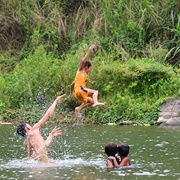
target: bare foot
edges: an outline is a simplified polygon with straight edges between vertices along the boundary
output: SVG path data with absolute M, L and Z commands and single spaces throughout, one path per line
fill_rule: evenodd
M 94 108 L 95 108 L 99 106 L 103 106 L 107 103 L 103 102 L 105 103 L 100 103 L 98 102 L 92 105 Z
M 79 108 L 75 108 L 76 117 L 81 117 L 81 114 L 79 110 L 77 109 Z

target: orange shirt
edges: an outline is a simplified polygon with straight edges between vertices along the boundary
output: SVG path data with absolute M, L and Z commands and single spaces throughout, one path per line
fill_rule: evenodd
M 88 74 L 84 73 L 84 76 L 81 74 L 79 70 L 78 70 L 75 77 L 75 82 L 74 91 L 76 92 L 80 90 L 80 86 L 84 87 L 85 89 L 86 87 L 86 85 L 87 75 Z

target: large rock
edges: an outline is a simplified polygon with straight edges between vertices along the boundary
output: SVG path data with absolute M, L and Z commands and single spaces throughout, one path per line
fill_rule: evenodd
M 180 98 L 170 98 L 168 99 L 162 104 L 161 109 L 159 113 L 159 117 L 157 123 L 162 125 L 171 126 L 180 126 Z

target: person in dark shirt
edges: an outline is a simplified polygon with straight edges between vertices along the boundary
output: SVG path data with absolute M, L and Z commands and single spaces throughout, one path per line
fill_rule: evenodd
M 103 153 L 107 154 L 108 158 L 107 161 L 107 166 L 108 168 L 117 167 L 119 166 L 119 161 L 116 157 L 117 149 L 117 145 L 113 142 L 108 142 L 105 147 L 105 152 Z

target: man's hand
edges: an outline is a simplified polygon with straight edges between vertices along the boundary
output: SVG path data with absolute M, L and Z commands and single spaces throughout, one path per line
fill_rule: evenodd
M 55 127 L 52 131 L 51 134 L 53 137 L 58 136 L 62 134 L 62 132 L 59 128 Z
M 53 137 L 58 136 L 62 134 L 62 132 L 59 128 L 55 127 L 49 135 L 46 141 L 45 140 L 45 144 L 48 148 L 49 147 L 53 139 Z
M 62 100 L 64 96 L 65 98 L 66 94 L 64 94 L 62 95 L 57 97 L 55 101 L 57 102 L 55 103 L 60 103 Z

